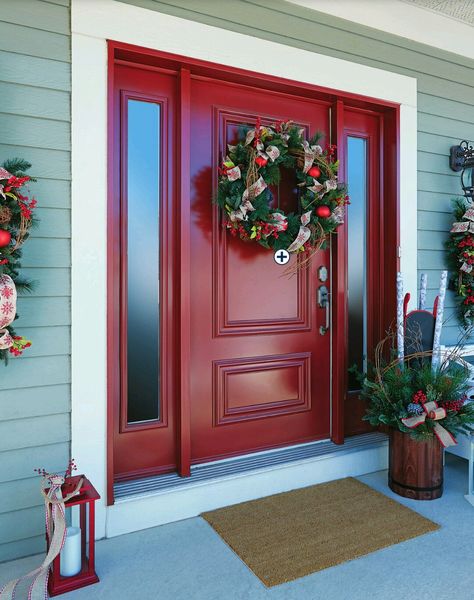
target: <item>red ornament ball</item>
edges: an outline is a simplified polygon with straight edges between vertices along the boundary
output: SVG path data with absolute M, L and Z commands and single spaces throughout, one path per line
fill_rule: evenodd
M 0 230 L 0 247 L 3 247 L 8 246 L 11 240 L 11 235 L 8 231 L 1 229 Z
M 269 161 L 265 158 L 261 156 L 257 156 L 255 159 L 255 163 L 260 167 L 261 167 L 265 166 L 268 162 Z
M 323 218 L 327 218 L 331 216 L 331 211 L 330 207 L 326 205 L 324 205 L 316 207 L 315 212 L 317 216 Z
M 307 173 L 310 176 L 314 178 L 318 178 L 321 174 L 321 173 L 320 169 L 316 166 L 312 166 Z

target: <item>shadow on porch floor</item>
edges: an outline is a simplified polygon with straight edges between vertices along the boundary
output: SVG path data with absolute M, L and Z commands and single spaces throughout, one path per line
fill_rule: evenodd
M 441 499 L 430 502 L 409 501 L 394 495 L 387 488 L 385 471 L 364 475 L 360 480 L 405 504 L 441 525 L 440 530 L 286 584 L 268 589 L 257 579 L 204 520 L 195 518 L 99 542 L 97 546 L 97 571 L 102 580 L 99 584 L 62 596 L 70 600 L 266 600 L 399 600 L 452 600 L 474 600 L 473 548 L 474 544 L 474 508 L 462 497 L 467 491 L 467 461 L 447 454 L 444 495 Z M 38 566 L 41 557 L 35 556 L 0 565 L 0 588 L 8 580 Z

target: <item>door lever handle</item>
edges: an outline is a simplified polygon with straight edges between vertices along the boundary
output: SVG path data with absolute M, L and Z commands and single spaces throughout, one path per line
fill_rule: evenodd
M 326 285 L 321 285 L 318 289 L 318 306 L 321 308 L 325 308 L 325 326 L 320 325 L 319 331 L 321 335 L 325 335 L 330 327 L 330 294 L 328 289 Z
M 330 326 L 330 304 L 329 299 L 326 303 L 325 308 L 325 318 L 326 316 L 325 322 L 325 326 L 320 326 L 320 333 L 321 335 L 325 335 L 329 330 Z

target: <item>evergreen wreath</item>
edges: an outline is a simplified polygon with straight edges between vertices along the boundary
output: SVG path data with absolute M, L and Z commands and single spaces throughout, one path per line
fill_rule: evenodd
M 21 355 L 24 349 L 31 346 L 31 342 L 24 337 L 16 335 L 13 324 L 18 317 L 16 310 L 16 299 L 17 293 L 28 292 L 32 290 L 32 283 L 22 278 L 19 272 L 21 266 L 22 246 L 29 236 L 30 227 L 36 222 L 32 212 L 36 206 L 36 200 L 25 195 L 23 186 L 33 179 L 25 173 L 32 166 L 27 161 L 16 158 L 4 162 L 0 169 L 0 360 L 7 362 L 10 355 L 17 356 Z
M 232 235 L 246 241 L 254 241 L 264 247 L 275 251 L 285 249 L 293 253 L 311 253 L 326 246 L 328 238 L 344 220 L 345 205 L 349 203 L 345 185 L 338 182 L 337 176 L 339 163 L 336 159 L 336 146 L 330 145 L 324 151 L 318 143 L 321 137 L 320 132 L 307 141 L 304 136 L 304 130 L 290 121 L 281 121 L 269 126 L 263 126 L 259 117 L 254 128 L 241 125 L 246 137 L 234 145 L 228 145 L 228 153 L 219 170 L 217 203 L 224 213 L 224 225 Z M 297 182 L 299 213 L 285 214 L 283 210 L 272 205 L 273 195 L 270 188 L 279 184 L 281 177 L 280 167 L 295 170 Z
M 446 243 L 447 255 L 447 261 L 451 274 L 450 287 L 455 291 L 458 307 L 458 315 L 462 326 L 466 329 L 474 324 L 474 207 L 466 198 L 458 198 L 453 200 L 453 210 L 455 221 L 450 231 L 450 236 Z

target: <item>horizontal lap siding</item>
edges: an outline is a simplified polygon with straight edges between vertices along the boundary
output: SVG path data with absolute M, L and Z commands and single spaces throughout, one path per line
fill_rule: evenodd
M 13 156 L 22 156 L 32 162 L 38 179 L 33 188 L 40 202 L 38 214 L 42 220 L 24 252 L 24 274 L 38 282 L 32 294 L 19 301 L 19 332 L 32 337 L 35 343 L 30 352 L 3 370 L 0 380 L 0 561 L 40 551 L 44 548 L 41 502 L 31 468 L 40 465 L 54 471 L 64 467 L 69 455 L 70 335 L 70 27 L 69 0 L 3 0 L 0 22 L 0 160 Z M 443 241 L 450 223 L 450 199 L 460 192 L 459 179 L 448 168 L 448 147 L 463 138 L 474 139 L 474 76 L 473 61 L 362 26 L 296 6 L 280 0 L 125 0 L 128 3 L 308 50 L 415 77 L 418 81 L 418 150 L 419 178 L 418 183 L 419 269 L 429 272 L 429 301 L 433 301 L 440 269 L 444 266 Z M 454 342 L 459 333 L 454 321 L 454 298 L 448 296 L 446 312 L 449 320 L 445 332 L 445 342 Z
M 43 467 L 51 471 L 64 470 L 69 457 L 70 421 L 70 154 L 70 19 L 69 0 L 2 0 L 0 16 L 0 161 L 19 155 L 32 163 L 31 174 L 39 179 L 31 188 L 39 203 L 37 212 L 40 222 L 24 249 L 22 274 L 37 282 L 32 293 L 21 297 L 18 303 L 19 320 L 16 326 L 18 333 L 33 340 L 33 345 L 21 358 L 13 359 L 7 368 L 0 367 L 0 561 L 44 551 L 44 513 L 38 478 L 34 476 L 33 468 Z
M 281 0 L 219 0 L 120 0 L 124 2 L 300 48 L 417 78 L 418 84 L 418 216 L 419 238 L 418 269 L 428 272 L 433 289 L 438 285 L 439 272 L 444 266 L 443 244 L 451 221 L 451 199 L 461 193 L 460 178 L 450 170 L 448 164 L 449 148 L 463 139 L 474 140 L 474 61 L 357 24 L 290 4 Z M 444 331 L 444 342 L 450 343 L 455 341 L 459 333 L 455 318 L 451 314 Z M 447 302 L 449 306 L 454 307 L 454 298 L 449 296 Z

